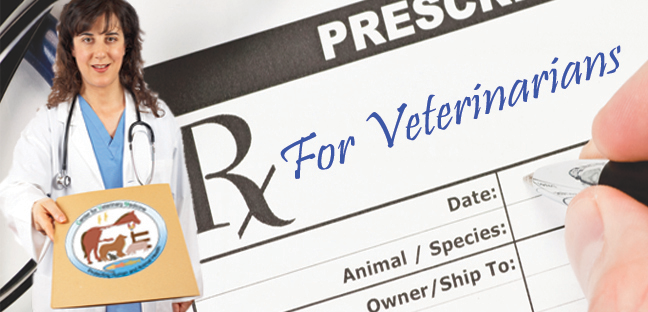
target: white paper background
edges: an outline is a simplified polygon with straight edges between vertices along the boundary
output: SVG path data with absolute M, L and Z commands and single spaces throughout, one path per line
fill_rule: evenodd
M 436 38 L 421 42 L 248 95 L 178 117 L 180 124 L 187 124 L 214 115 L 228 113 L 243 117 L 251 127 L 253 142 L 249 153 L 235 171 L 261 184 L 272 164 L 277 169 L 265 193 L 269 205 L 279 217 L 296 220 L 284 229 L 267 227 L 252 219 L 242 240 L 235 235 L 248 209 L 229 182 L 212 181 L 206 182 L 215 220 L 232 222 L 232 226 L 199 235 L 202 257 L 273 237 L 522 160 L 589 139 L 592 118 L 618 88 L 648 57 L 648 28 L 644 16 L 648 9 L 646 1 L 557 0 Z M 171 1 L 133 1 L 145 32 L 144 58 L 148 66 L 349 4 L 357 1 Z M 559 57 L 556 67 L 561 74 L 568 61 L 580 61 L 599 52 L 606 53 L 618 45 L 620 66 L 615 74 L 597 77 L 549 94 L 546 81 L 538 98 L 499 110 L 472 120 L 472 108 L 466 108 L 461 125 L 451 124 L 445 132 L 436 128 L 430 137 L 422 134 L 414 141 L 405 140 L 405 127 L 410 114 L 423 112 L 429 94 L 436 94 L 432 108 L 449 101 L 452 107 L 457 100 L 501 86 L 509 91 L 515 79 L 532 79 L 534 75 L 553 68 L 552 58 Z M 299 264 L 316 263 L 322 254 L 309 255 L 313 249 L 311 237 L 303 241 L 298 238 L 254 250 L 249 257 L 263 256 L 268 265 L 250 269 L 243 254 L 204 266 L 206 290 L 218 292 L 235 288 L 238 282 L 292 270 L 294 263 L 279 262 L 287 252 Z M 23 62 L 0 105 L 0 177 L 5 175 L 11 160 L 11 151 L 20 131 L 33 114 L 35 108 L 44 104 L 49 89 L 31 66 Z M 290 162 L 283 162 L 279 153 L 285 146 L 314 131 L 318 136 L 305 144 L 304 154 L 317 153 L 321 145 L 334 144 L 353 135 L 357 144 L 349 148 L 344 166 L 336 161 L 328 171 L 318 170 L 314 160 L 303 162 L 300 180 L 294 179 L 295 149 L 286 154 Z M 0 242 L 0 282 L 4 284 L 28 260 L 3 226 Z M 225 130 L 202 129 L 213 139 L 220 139 L 218 147 L 199 146 L 200 153 L 219 156 L 200 165 L 204 168 L 222 168 L 233 159 L 233 141 Z M 317 231 L 319 249 L 341 253 L 338 243 L 353 235 L 346 226 L 331 226 Z M 365 121 L 372 112 L 380 113 L 391 131 L 400 103 L 407 103 L 393 148 L 387 148 L 384 136 L 375 120 Z M 25 296 L 8 311 L 29 310 L 29 296 Z M 279 291 L 289 292 L 300 285 L 289 285 Z M 483 85 L 478 93 L 472 91 L 477 82 Z M 361 227 L 362 219 L 352 221 Z

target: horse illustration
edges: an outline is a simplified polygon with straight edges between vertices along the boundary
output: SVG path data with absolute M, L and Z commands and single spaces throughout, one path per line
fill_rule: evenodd
M 114 240 L 112 239 L 99 240 L 103 231 L 108 228 L 129 223 L 140 224 L 141 222 L 137 217 L 133 211 L 130 212 L 125 214 L 118 218 L 116 222 L 111 225 L 101 226 L 94 227 L 89 229 L 81 235 L 81 239 L 82 249 L 84 253 L 84 257 L 88 260 L 88 264 L 92 264 L 91 259 L 91 255 L 94 250 L 94 255 L 97 261 L 102 261 L 98 254 L 98 246 L 100 242 L 108 242 Z
M 118 259 L 127 255 L 123 251 L 125 246 L 126 236 L 119 234 L 117 238 L 115 239 L 113 243 L 107 244 L 103 244 L 100 248 L 99 254 L 101 261 L 108 261 L 112 260 L 108 257 L 110 251 L 115 251 Z

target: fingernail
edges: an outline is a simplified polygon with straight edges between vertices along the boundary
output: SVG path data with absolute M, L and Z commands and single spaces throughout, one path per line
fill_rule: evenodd
M 590 278 L 594 267 L 598 259 L 600 258 L 604 243 L 604 228 L 598 205 L 596 199 L 596 190 L 588 190 L 576 197 L 570 204 L 568 208 L 568 221 L 566 221 L 566 240 L 569 258 L 577 278 L 587 297 L 589 298 L 590 286 Z
M 61 215 L 61 216 L 58 217 L 58 221 L 61 223 L 65 222 L 66 220 L 66 218 L 65 217 Z

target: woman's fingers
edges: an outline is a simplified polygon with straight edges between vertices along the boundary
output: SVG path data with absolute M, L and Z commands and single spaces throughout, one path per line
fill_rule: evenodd
M 593 138 L 592 143 L 604 158 L 610 159 L 615 161 L 628 162 L 648 160 L 648 114 L 648 62 L 646 62 L 616 93 L 597 115 L 594 121 L 592 132 Z
M 573 199 L 568 208 L 565 224 L 565 232 L 567 251 L 574 271 L 590 303 L 590 311 L 641 311 L 648 310 L 648 301 L 645 296 L 648 292 L 648 247 L 648 212 L 648 208 L 622 192 L 613 188 L 604 186 L 597 186 L 586 189 Z
M 68 220 L 65 215 L 51 198 L 45 198 L 35 202 L 32 208 L 32 216 L 34 224 L 34 228 L 38 231 L 47 235 L 52 241 L 54 238 L 54 221 L 60 223 L 64 223 Z
M 579 156 L 580 159 L 605 159 L 605 156 L 601 154 L 592 140 L 590 140 L 583 148 Z
M 56 203 L 52 200 L 52 199 L 48 198 L 46 200 L 42 201 L 42 204 L 48 212 L 53 218 L 56 222 L 63 223 L 67 220 L 65 215 L 60 209 Z
M 35 229 L 43 234 L 47 235 L 53 241 L 53 220 L 46 214 L 44 210 L 35 210 L 33 213 L 33 217 L 34 225 Z
M 191 301 L 181 302 L 173 303 L 173 312 L 184 312 L 188 310 L 191 306 L 193 302 L 193 300 Z

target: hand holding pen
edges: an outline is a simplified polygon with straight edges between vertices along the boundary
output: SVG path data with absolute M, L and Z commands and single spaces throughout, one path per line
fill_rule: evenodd
M 615 188 L 599 185 L 587 188 L 572 199 L 567 209 L 565 227 L 566 247 L 572 267 L 589 302 L 589 311 L 648 311 L 648 216 L 648 207 L 640 202 Z M 629 162 L 648 161 L 648 61 L 622 86 L 595 118 L 592 131 L 592 140 L 582 149 L 581 158 L 603 158 L 618 162 Z

